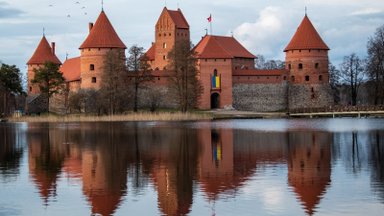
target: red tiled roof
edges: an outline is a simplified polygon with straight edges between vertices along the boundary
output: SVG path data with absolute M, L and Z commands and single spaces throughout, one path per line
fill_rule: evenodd
M 67 82 L 80 80 L 81 71 L 80 58 L 81 57 L 75 57 L 77 58 L 73 58 L 66 60 L 60 69 L 60 70 L 63 74 L 64 77 Z
M 202 40 L 195 46 L 194 51 L 197 52 L 197 58 L 237 58 L 235 57 L 242 58 L 250 58 L 254 59 L 256 57 L 252 54 L 238 42 L 235 38 L 231 37 L 217 36 L 207 35 L 202 38 Z
M 153 45 L 147 50 L 146 55 L 148 58 L 148 60 L 152 61 L 155 60 L 155 56 L 156 48 L 155 44 L 151 44 Z
M 189 25 L 183 14 L 179 8 L 177 11 L 169 10 L 166 8 L 165 8 L 168 12 L 170 16 L 175 24 L 177 28 L 188 29 L 189 29 Z
M 284 52 L 292 50 L 308 49 L 312 49 L 329 50 L 329 48 L 322 39 L 316 30 L 307 16 L 306 14 L 305 16 L 293 37 L 290 42 L 284 50 Z
M 52 54 L 52 50 L 45 36 L 43 36 L 39 44 L 34 53 L 30 59 L 27 63 L 28 64 L 43 64 L 48 61 L 58 64 L 61 64 L 60 60 L 57 57 L 53 52 Z
M 117 34 L 109 20 L 104 11 L 102 11 L 99 16 L 90 32 L 88 36 L 81 46 L 80 45 L 80 49 L 89 48 L 121 48 L 126 49 L 126 47 Z
M 284 69 L 279 69 L 265 70 L 253 69 L 249 69 L 247 70 L 236 70 L 233 72 L 233 76 L 279 76 L 288 74 L 288 71 Z

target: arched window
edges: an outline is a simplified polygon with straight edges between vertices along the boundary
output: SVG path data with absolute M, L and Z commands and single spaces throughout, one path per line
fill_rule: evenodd
M 299 69 L 303 69 L 303 64 L 301 63 L 299 63 L 298 67 Z

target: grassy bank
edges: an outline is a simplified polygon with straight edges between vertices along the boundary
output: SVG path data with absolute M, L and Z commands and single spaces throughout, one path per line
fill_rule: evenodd
M 130 113 L 121 115 L 103 116 L 79 115 L 68 115 L 64 116 L 54 115 L 29 116 L 25 116 L 17 118 L 13 118 L 7 119 L 11 122 L 105 122 L 112 121 L 116 122 L 121 121 L 172 121 L 205 120 L 210 120 L 213 118 L 212 115 L 205 113 L 192 113 L 170 112 L 161 112 L 157 113 L 145 112 L 139 112 L 137 113 Z

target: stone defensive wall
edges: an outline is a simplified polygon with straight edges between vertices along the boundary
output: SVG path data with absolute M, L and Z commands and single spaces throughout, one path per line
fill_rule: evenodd
M 332 94 L 332 90 L 329 84 L 290 84 L 288 87 L 288 91 L 289 97 L 288 106 L 290 110 L 306 108 L 308 107 L 315 108 L 319 108 L 331 106 L 334 104 Z

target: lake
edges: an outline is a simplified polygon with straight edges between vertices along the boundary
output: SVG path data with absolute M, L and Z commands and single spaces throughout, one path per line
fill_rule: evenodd
M 382 215 L 384 211 L 384 119 L 282 119 L 260 120 L 233 120 L 190 122 L 128 122 L 106 123 L 0 123 L 0 215 L 163 215 L 351 215 Z

